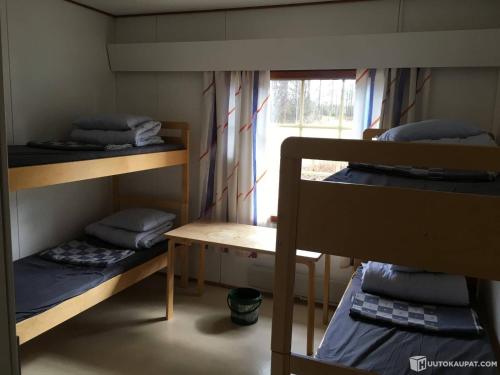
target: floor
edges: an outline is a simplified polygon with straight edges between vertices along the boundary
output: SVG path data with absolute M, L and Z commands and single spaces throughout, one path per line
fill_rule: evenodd
M 207 285 L 204 296 L 198 297 L 181 288 L 175 292 L 175 315 L 172 321 L 164 321 L 164 276 L 156 274 L 22 346 L 20 350 L 22 375 L 88 375 L 182 374 L 225 375 L 234 374 L 249 375 L 270 374 L 270 347 L 272 304 L 272 298 L 265 298 L 258 323 L 248 327 L 240 327 L 230 322 L 226 302 L 227 289 Z M 298 353 L 305 353 L 306 323 L 306 305 L 296 305 L 295 316 L 293 350 Z M 320 343 L 324 329 L 321 322 L 321 311 L 317 308 L 316 317 L 315 348 Z

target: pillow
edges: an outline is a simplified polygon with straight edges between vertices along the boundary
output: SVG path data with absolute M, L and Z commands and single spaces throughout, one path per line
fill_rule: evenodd
M 174 214 L 154 209 L 142 208 L 135 208 L 131 209 L 127 209 L 120 211 L 105 218 L 98 223 L 120 229 L 136 232 L 147 232 L 165 223 L 173 221 L 177 215 Z
M 361 288 L 363 292 L 372 294 L 385 295 L 392 298 L 423 303 L 448 305 L 457 306 L 465 306 L 469 305 L 469 294 L 466 279 L 464 276 L 440 273 L 424 272 L 403 272 L 393 271 L 390 264 L 375 262 L 369 262 L 363 268 L 363 275 Z
M 464 138 L 453 138 L 431 139 L 426 139 L 422 140 L 412 141 L 412 143 L 422 143 L 445 144 L 456 144 L 460 145 L 481 146 L 498 147 L 498 146 L 490 134 L 486 133 L 481 134 Z
M 478 135 L 486 132 L 479 128 L 461 121 L 445 120 L 433 119 L 402 125 L 388 130 L 379 136 L 378 140 L 383 141 L 405 142 L 423 140 L 433 140 L 445 138 L 465 138 Z
M 141 116 L 137 116 L 125 114 L 95 114 L 97 115 L 84 116 L 73 121 L 73 125 L 79 129 L 88 130 L 130 130 L 147 121 L 152 121 L 151 117 Z

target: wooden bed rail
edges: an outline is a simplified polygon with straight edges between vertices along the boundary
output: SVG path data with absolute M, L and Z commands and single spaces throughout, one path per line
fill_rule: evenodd
M 450 193 L 388 187 L 326 183 L 314 181 L 300 181 L 297 229 L 297 248 L 344 256 L 417 267 L 437 272 L 444 272 L 500 281 L 500 230 L 500 197 Z M 352 228 L 362 228 L 363 236 L 355 236 Z M 324 237 L 321 233 L 331 233 L 332 237 Z M 335 244 L 332 249 L 332 238 Z
M 500 171 L 500 148 L 451 145 L 422 144 L 305 138 L 288 138 L 283 143 L 281 153 L 277 245 L 275 267 L 273 324 L 272 331 L 272 374 L 364 374 L 361 370 L 345 368 L 339 365 L 327 364 L 291 353 L 296 249 L 310 250 L 327 254 L 373 260 L 493 280 L 500 280 L 500 197 L 492 195 L 467 194 L 381 186 L 301 180 L 302 159 L 327 160 L 393 165 L 406 165 L 466 170 Z

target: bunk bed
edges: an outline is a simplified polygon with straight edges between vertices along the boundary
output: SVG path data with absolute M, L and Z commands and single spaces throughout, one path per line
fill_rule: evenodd
M 161 135 L 166 144 L 132 148 L 114 151 L 64 151 L 39 149 L 22 146 L 9 146 L 9 190 L 13 192 L 22 190 L 103 177 L 112 177 L 113 185 L 113 202 L 114 210 L 135 207 L 149 207 L 177 213 L 178 217 L 178 224 L 186 224 L 188 219 L 189 171 L 189 124 L 180 122 L 162 122 Z M 43 285 L 55 284 L 53 290 L 47 292 L 46 301 L 29 298 L 23 301 L 17 301 L 20 308 L 16 313 L 16 328 L 19 344 L 24 343 L 142 280 L 156 272 L 166 268 L 166 320 L 171 319 L 173 315 L 174 250 L 169 244 L 167 252 L 166 243 L 161 243 L 146 251 L 141 251 L 111 267 L 85 272 L 68 271 L 64 266 L 40 259 L 37 255 L 21 259 L 14 267 L 32 276 L 25 280 L 18 280 L 24 291 L 29 291 L 29 284 L 41 278 Z M 119 177 L 121 174 L 178 166 L 182 168 L 182 195 L 180 200 L 167 200 L 150 196 L 121 194 Z
M 342 161 L 383 165 L 413 165 L 475 171 L 500 171 L 500 149 L 493 147 L 481 147 L 368 141 L 381 132 L 372 129 L 364 135 L 364 141 L 290 138 L 283 143 L 281 154 L 279 209 L 272 337 L 272 374 L 320 375 L 325 374 L 366 374 L 394 364 L 393 374 L 412 373 L 409 367 L 409 356 L 428 353 L 451 356 L 443 360 L 474 360 L 495 359 L 496 339 L 490 328 L 490 341 L 487 336 L 471 339 L 424 334 L 363 321 L 354 321 L 349 315 L 352 296 L 360 289 L 360 269 L 356 270 L 330 323 L 315 358 L 291 353 L 296 248 L 328 254 L 376 261 L 487 280 L 500 280 L 500 255 L 498 251 L 500 214 L 500 185 L 496 183 L 486 191 L 439 191 L 407 186 L 386 186 L 382 183 L 351 181 L 311 181 L 301 180 L 301 159 Z M 436 369 L 445 373 L 456 369 Z M 490 368 L 486 373 L 495 373 L 496 368 Z

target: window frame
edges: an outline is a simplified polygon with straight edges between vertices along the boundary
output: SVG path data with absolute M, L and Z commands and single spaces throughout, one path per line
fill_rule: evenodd
M 300 98 L 302 102 L 304 99 L 304 82 L 310 80 L 356 80 L 356 69 L 336 69 L 334 70 L 277 70 L 271 71 L 270 75 L 271 81 L 290 80 L 297 81 L 301 81 L 301 91 Z M 340 119 L 339 126 L 333 127 L 322 125 L 312 125 L 304 124 L 303 119 L 303 102 L 300 103 L 300 115 L 301 119 L 299 123 L 295 124 L 279 124 L 280 127 L 298 129 L 299 131 L 299 136 L 303 137 L 303 130 L 310 129 L 327 129 L 336 130 L 338 133 L 338 138 L 341 138 L 342 131 L 351 130 L 349 127 L 344 127 L 342 119 Z M 342 103 L 344 100 L 344 87 L 342 90 Z

